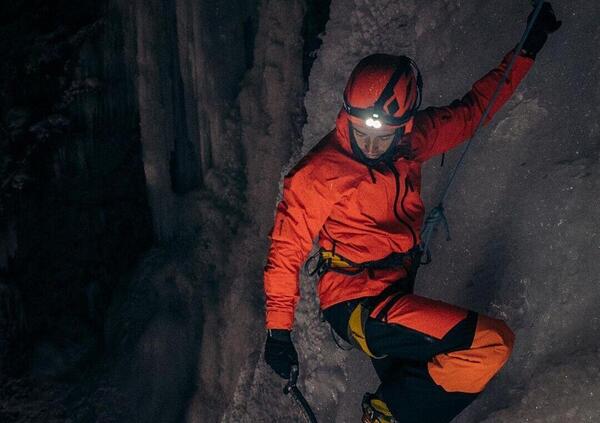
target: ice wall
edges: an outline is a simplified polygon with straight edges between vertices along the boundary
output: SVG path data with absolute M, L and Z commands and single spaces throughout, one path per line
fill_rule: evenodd
M 302 152 L 305 152 L 333 127 L 335 118 L 341 105 L 341 94 L 348 75 L 359 59 L 373 51 L 386 51 L 398 54 L 413 54 L 415 36 L 413 27 L 414 3 L 379 2 L 375 8 L 369 1 L 343 2 L 333 0 L 331 4 L 330 19 L 322 36 L 323 42 L 311 71 L 310 86 L 304 101 L 308 120 L 303 129 L 303 139 Z M 360 408 L 360 398 L 363 394 L 351 379 L 350 368 L 359 361 L 349 361 L 346 354 L 336 349 L 331 339 L 328 327 L 320 321 L 314 287 L 316 281 L 302 276 L 301 281 L 303 299 L 297 311 L 294 335 L 301 362 L 301 386 L 306 397 L 319 415 L 320 421 L 349 421 L 360 418 L 355 411 Z M 303 421 L 292 401 L 282 394 L 283 381 L 270 370 L 258 356 L 247 363 L 239 381 L 233 403 L 221 421 L 230 422 L 279 421 Z M 373 378 L 370 374 L 361 372 L 367 378 L 360 381 L 362 385 Z M 262 335 L 257 343 L 262 350 Z M 284 169 L 288 169 L 296 160 L 292 160 Z M 349 356 L 357 358 L 353 351 Z
M 440 233 L 433 243 L 434 263 L 421 270 L 416 292 L 506 319 L 517 334 L 517 344 L 511 361 L 480 398 L 458 418 L 458 422 L 495 421 L 597 421 L 600 417 L 600 410 L 593 398 L 598 395 L 597 370 L 592 363 L 598 360 L 598 272 L 598 231 L 600 217 L 591 198 L 598 192 L 599 87 L 594 78 L 600 59 L 594 55 L 599 39 L 597 26 L 600 10 L 593 3 L 577 2 L 555 3 L 556 14 L 565 21 L 560 32 L 552 36 L 518 93 L 479 137 L 447 203 L 453 241 L 447 244 Z M 444 105 L 463 95 L 473 82 L 498 63 L 519 40 L 531 5 L 527 2 L 509 1 L 502 4 L 490 1 L 378 2 L 333 0 L 323 44 L 313 68 L 305 101 L 308 122 L 303 129 L 304 153 L 331 129 L 341 102 L 341 92 L 350 70 L 360 58 L 375 51 L 412 55 L 420 66 L 425 80 L 425 105 Z M 326 328 L 318 322 L 313 281 L 303 277 L 303 301 L 299 307 L 294 335 L 301 359 L 301 387 L 322 421 L 358 421 L 362 392 L 378 386 L 367 359 L 355 352 L 345 353 L 335 349 Z M 249 369 L 241 380 L 232 409 L 223 421 L 258 421 L 266 419 L 298 418 L 292 405 L 278 391 L 281 382 L 260 363 L 256 369 Z M 435 202 L 457 156 L 456 151 L 448 155 L 443 169 L 435 159 L 424 170 L 425 197 L 429 205 Z
M 138 1 L 131 4 L 123 3 L 123 9 L 135 23 L 132 34 L 136 36 L 136 60 L 138 101 L 140 109 L 140 134 L 143 147 L 144 167 L 156 234 L 159 241 L 168 241 L 177 235 L 178 225 L 185 224 L 185 218 L 178 216 L 178 196 L 204 186 L 212 170 L 231 165 L 231 140 L 226 126 L 228 119 L 237 119 L 234 101 L 239 92 L 238 85 L 252 60 L 253 19 L 254 1 L 217 2 L 213 1 L 192 2 L 181 0 L 172 2 L 156 1 Z
M 241 140 L 239 96 L 241 79 L 253 65 L 256 24 L 256 1 L 79 2 L 76 7 L 63 1 L 43 3 L 26 0 L 0 6 L 1 54 L 0 142 L 2 182 L 0 210 L 0 385 L 5 386 L 5 367 L 19 380 L 6 382 L 15 389 L 0 391 L 0 408 L 29 421 L 50 421 L 39 409 L 64 409 L 65 419 L 99 421 L 109 415 L 120 421 L 181 421 L 198 382 L 197 368 L 211 368 L 220 359 L 220 350 L 210 350 L 231 281 L 223 275 L 233 236 L 243 216 L 246 161 Z M 131 406 L 99 411 L 94 396 L 110 385 L 108 396 L 119 390 Z M 216 382 L 205 371 L 201 375 L 210 381 L 201 395 L 218 398 L 231 374 Z M 20 201 L 6 201 L 5 175 L 30 183 L 22 193 L 15 189 L 9 193 Z M 23 157 L 5 157 L 5 151 L 34 150 L 18 173 L 11 167 Z M 36 381 L 20 380 L 32 375 L 48 382 L 43 397 L 32 386 Z M 276 195 L 280 163 L 274 162 L 273 199 Z M 66 389 L 71 390 L 73 404 L 62 405 Z M 74 377 L 64 386 L 53 378 Z M 224 406 L 212 404 L 214 414 Z M 236 375 L 235 363 L 227 371 Z M 154 234 L 155 248 L 148 252 Z M 292 54 L 301 60 L 301 51 Z
M 543 416 L 554 415 L 555 421 L 592 421 L 600 418 L 600 408 L 586 395 L 571 403 L 552 400 L 562 392 L 571 396 L 569 384 L 557 382 L 567 373 L 574 371 L 570 378 L 580 380 L 583 390 L 597 393 L 598 386 L 593 378 L 580 378 L 585 357 L 597 357 L 600 310 L 598 306 L 598 232 L 600 217 L 590 200 L 599 189 L 599 84 L 590 77 L 600 66 L 600 59 L 589 54 L 598 44 L 597 22 L 600 15 L 597 5 L 577 1 L 554 4 L 557 15 L 563 20 L 563 28 L 550 39 L 515 97 L 482 135 L 472 150 L 448 203 L 453 242 L 446 243 L 440 235 L 434 250 L 437 260 L 422 272 L 419 287 L 421 292 L 506 319 L 517 334 L 516 348 L 507 366 L 482 397 L 457 420 L 463 422 L 481 421 L 492 410 L 510 407 L 489 421 L 544 421 Z M 426 103 L 443 104 L 456 97 L 476 78 L 497 62 L 502 54 L 516 43 L 522 31 L 529 3 L 504 1 L 501 11 L 495 2 L 435 2 L 417 9 L 417 59 L 426 78 Z M 435 200 L 450 168 L 440 170 L 434 160 L 424 182 L 431 188 L 429 205 Z M 557 381 L 551 388 L 538 385 L 548 383 L 553 374 Z
M 293 151 L 299 149 L 303 91 L 302 68 L 302 45 L 301 30 L 305 7 L 303 1 L 288 1 L 284 2 L 267 0 L 260 3 L 258 10 L 258 27 L 255 41 L 254 66 L 245 76 L 239 96 L 240 122 L 247 186 L 245 193 L 245 218 L 224 256 L 215 301 L 206 315 L 205 331 L 209 331 L 203 338 L 198 374 L 199 389 L 188 412 L 188 421 L 205 422 L 208 416 L 216 421 L 234 403 L 233 394 L 247 396 L 249 374 L 256 366 L 264 339 L 264 326 L 262 288 L 262 272 L 268 247 L 266 238 L 272 224 L 282 168 L 288 161 Z M 233 413 L 232 421 L 251 419 L 256 415 L 244 412 Z
M 254 145 L 242 143 L 243 120 L 254 110 L 263 110 L 256 125 L 272 130 L 282 125 L 264 126 L 265 121 L 283 121 L 283 117 L 270 115 L 253 95 L 244 106 L 239 99 L 244 74 L 261 59 L 253 53 L 258 21 L 255 1 L 222 2 L 158 1 L 152 2 L 120 3 L 123 13 L 134 20 L 138 99 L 140 106 L 140 129 L 149 197 L 159 244 L 137 267 L 131 284 L 114 300 L 107 336 L 117 351 L 119 365 L 116 377 L 138 406 L 136 419 L 140 421 L 205 421 L 219 415 L 232 391 L 227 385 L 237 374 L 242 348 L 224 356 L 222 343 L 228 334 L 230 291 L 236 286 L 235 277 L 243 285 L 245 268 L 236 262 L 247 252 L 237 252 L 242 242 L 241 223 L 250 224 L 243 208 L 245 189 L 268 177 L 267 173 L 245 172 L 245 166 L 265 158 L 248 158 L 244 150 Z M 276 195 L 280 163 L 274 160 L 272 196 Z M 271 89 L 262 82 L 262 67 L 256 67 L 257 90 Z M 283 95 L 289 85 L 283 73 L 282 86 L 270 85 Z M 275 142 L 265 143 L 265 148 L 277 151 Z M 278 113 L 287 114 L 287 109 L 278 107 Z M 239 309 L 250 307 L 250 303 L 244 302 Z M 294 55 L 301 61 L 301 52 Z
M 54 202 L 36 202 L 23 217 L 29 224 L 1 226 L 0 265 L 5 266 L 18 251 L 36 301 L 62 313 L 69 301 L 59 301 L 64 291 L 88 298 L 79 305 L 102 329 L 99 338 L 114 361 L 87 385 L 45 384 L 44 397 L 22 381 L 7 385 L 28 395 L 12 397 L 10 409 L 47 419 L 38 409 L 59 409 L 75 421 L 92 416 L 122 421 L 221 421 L 228 422 L 301 421 L 297 408 L 282 393 L 283 381 L 262 363 L 263 321 L 262 268 L 282 174 L 332 128 L 347 77 L 360 58 L 375 52 L 413 55 L 425 78 L 425 105 L 443 105 L 460 96 L 517 42 L 530 9 L 529 2 L 458 1 L 332 0 L 329 21 L 305 92 L 301 27 L 307 9 L 305 1 L 118 1 L 96 4 L 103 28 L 83 44 L 74 89 L 101 84 L 102 90 L 74 97 L 72 111 L 85 133 L 57 153 L 54 170 L 61 176 Z M 519 92 L 483 133 L 472 150 L 447 205 L 454 242 L 445 243 L 439 235 L 433 244 L 434 263 L 420 271 L 417 292 L 506 319 L 518 335 L 513 359 L 483 395 L 458 418 L 457 422 L 599 421 L 600 409 L 592 399 L 598 395 L 598 264 L 598 172 L 600 87 L 594 77 L 600 69 L 598 23 L 600 12 L 594 3 L 579 1 L 554 4 L 564 28 L 550 40 Z M 302 294 L 294 334 L 301 361 L 301 388 L 323 422 L 358 421 L 362 393 L 376 388 L 378 381 L 363 354 L 338 350 L 319 318 L 313 280 L 302 275 Z M 79 369 L 66 360 L 74 350 L 96 351 L 82 319 L 48 319 L 63 337 L 42 342 L 38 371 Z M 433 205 L 457 154 L 452 152 L 441 169 L 435 159 L 424 171 L 425 199 Z M 0 325 L 15 302 L 20 315 L 22 297 L 0 285 Z M 131 262 L 150 237 L 149 208 L 158 242 L 131 271 Z M 37 239 L 53 240 L 57 227 L 74 236 L 39 245 Z M 61 40 L 60 31 L 41 43 L 46 48 Z M 7 343 L 4 335 L 23 330 L 15 326 L 0 334 L 0 348 Z M 99 258 L 98 267 L 84 267 L 87 255 Z M 64 287 L 67 279 L 78 289 L 48 290 L 53 286 Z M 150 208 L 142 191 L 145 182 Z M 51 83 L 62 81 L 60 71 Z
M 179 418 L 194 422 L 217 420 L 230 403 L 242 366 L 255 367 L 264 340 L 261 274 L 267 249 L 266 238 L 272 222 L 282 169 L 294 151 L 300 150 L 303 84 L 302 76 L 303 42 L 301 35 L 305 7 L 303 2 L 262 1 L 256 9 L 247 2 L 229 6 L 219 2 L 182 2 L 173 5 L 164 2 L 138 3 L 135 7 L 137 35 L 138 90 L 142 106 L 140 120 L 146 173 L 155 222 L 163 241 L 136 270 L 132 284 L 114 305 L 110 338 L 116 342 L 122 357 L 130 353 L 129 361 L 123 359 L 120 372 L 139 409 L 139 420 L 175 421 Z M 183 120 L 188 129 L 197 127 L 198 133 L 188 134 L 187 139 L 193 140 L 201 182 L 195 190 L 185 193 L 173 189 L 173 161 L 169 162 L 169 153 L 176 150 L 177 132 Z M 176 46 L 177 57 L 167 54 Z M 165 39 L 174 30 L 178 37 Z

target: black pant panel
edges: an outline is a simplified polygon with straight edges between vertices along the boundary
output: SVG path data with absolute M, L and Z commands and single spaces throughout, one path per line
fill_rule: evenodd
M 445 335 L 443 339 L 439 340 L 418 331 L 396 324 L 391 324 L 373 319 L 368 319 L 365 330 L 369 347 L 374 354 L 378 356 L 385 355 L 406 360 L 427 361 L 436 355 L 445 352 L 467 349 L 471 346 L 477 321 L 477 313 L 470 311 L 465 319 L 460 322 Z
M 476 398 L 478 394 L 470 394 L 455 392 L 446 392 L 431 379 L 427 369 L 427 362 L 437 354 L 469 348 L 472 343 L 477 321 L 477 314 L 470 311 L 465 319 L 460 322 L 445 335 L 443 339 L 439 340 L 417 331 L 397 324 L 392 324 L 371 318 L 367 321 L 366 332 L 368 345 L 375 354 L 388 356 L 382 359 L 372 359 L 373 366 L 382 383 L 377 391 L 379 397 L 385 401 L 399 423 L 444 423 L 449 422 Z M 341 338 L 349 342 L 347 331 L 347 326 L 350 315 L 361 299 L 357 299 L 332 306 L 323 312 L 326 319 Z
M 323 315 L 327 321 L 338 335 L 347 342 L 351 343 L 348 337 L 347 325 L 352 312 L 361 300 L 357 299 L 336 304 L 324 310 L 323 311 Z
M 395 418 L 400 423 L 448 423 L 476 398 L 478 394 L 469 394 L 456 392 L 448 393 L 434 383 L 429 376 L 427 369 L 427 363 L 421 362 L 405 362 L 401 364 L 394 359 L 396 368 L 393 373 L 387 376 L 378 389 L 377 394 L 387 405 Z M 376 370 L 379 365 L 374 363 Z

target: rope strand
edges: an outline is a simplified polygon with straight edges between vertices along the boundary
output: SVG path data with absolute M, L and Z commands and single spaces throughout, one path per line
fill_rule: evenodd
M 421 232 L 422 243 L 421 250 L 429 256 L 429 246 L 433 233 L 440 222 L 443 222 L 446 228 L 447 235 L 447 239 L 450 240 L 449 227 L 447 219 L 444 212 L 444 203 L 448 197 L 450 188 L 453 183 L 459 169 L 463 163 L 472 143 L 499 97 L 502 86 L 505 84 L 518 56 L 538 17 L 545 0 L 537 0 L 532 18 L 529 22 L 523 35 L 520 41 L 515 49 L 515 53 L 498 84 L 494 93 L 483 113 L 473 134 L 467 143 L 457 163 L 454 167 L 437 206 L 430 211 L 426 219 Z

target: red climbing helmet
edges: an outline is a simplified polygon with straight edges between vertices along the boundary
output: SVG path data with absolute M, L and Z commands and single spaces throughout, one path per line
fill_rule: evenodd
M 419 70 L 413 60 L 406 56 L 399 56 L 384 54 L 373 54 L 362 59 L 354 69 L 347 83 L 344 93 L 344 108 L 349 115 L 351 122 L 356 123 L 377 129 L 385 125 L 393 127 L 401 127 L 409 123 L 421 104 L 423 82 Z

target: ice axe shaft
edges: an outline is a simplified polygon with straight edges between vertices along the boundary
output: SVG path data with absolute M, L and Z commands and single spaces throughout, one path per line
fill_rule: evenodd
M 284 388 L 283 392 L 287 395 L 289 394 L 296 404 L 298 404 L 302 411 L 304 416 L 309 423 L 318 423 L 313 411 L 308 403 L 296 385 L 299 373 L 299 369 L 297 365 L 293 365 L 290 374 L 290 378 L 288 382 Z

